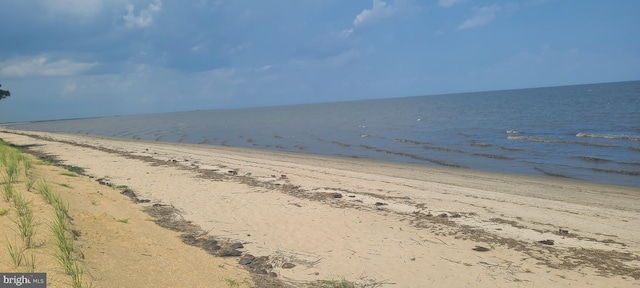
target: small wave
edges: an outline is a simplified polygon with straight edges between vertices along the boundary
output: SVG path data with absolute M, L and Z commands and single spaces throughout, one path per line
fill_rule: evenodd
M 361 134 L 360 137 L 363 138 L 369 137 L 369 135 L 367 134 Z
M 433 143 L 427 142 L 418 141 L 414 140 L 406 139 L 397 138 L 393 140 L 397 141 L 395 142 L 405 143 L 409 143 L 417 145 L 428 145 Z
M 339 142 L 337 141 L 333 141 L 330 143 L 334 144 L 344 147 L 350 147 L 351 145 L 351 144 Z
M 570 144 L 587 146 L 600 147 L 617 147 L 616 145 L 612 145 L 600 144 L 584 142 L 574 141 L 555 139 L 541 138 L 525 136 L 508 136 L 507 139 L 512 140 L 525 140 L 535 142 L 551 143 Z
M 508 134 L 521 134 L 521 132 L 516 130 L 506 130 L 505 132 Z
M 526 149 L 517 148 L 513 148 L 501 146 L 500 147 L 499 145 L 500 149 L 510 151 L 523 151 Z
M 640 152 L 640 148 L 632 147 L 631 147 L 627 149 L 631 150 L 629 151 Z
M 636 176 L 640 176 L 640 171 L 636 171 L 618 170 L 602 169 L 596 168 L 592 168 L 592 170 L 596 172 L 609 173 L 625 175 Z
M 538 167 L 535 167 L 534 169 L 544 174 L 545 175 L 554 177 L 565 178 L 571 178 L 571 177 L 561 174 L 553 172 L 546 171 Z
M 595 163 L 604 162 L 614 162 L 611 160 L 600 158 L 585 156 L 579 156 L 576 158 L 583 160 L 583 161 L 592 162 L 597 162 Z
M 602 134 L 582 133 L 576 133 L 576 137 L 587 137 L 594 138 L 615 139 L 624 140 L 635 141 L 640 141 L 640 137 L 636 136 L 623 135 L 607 134 Z
M 474 140 L 472 141 L 469 142 L 469 143 L 471 146 L 480 147 L 484 148 L 494 146 L 491 144 L 478 142 Z
M 373 146 L 365 145 L 360 145 L 360 147 L 378 152 L 384 153 L 392 155 L 402 156 L 422 161 L 429 162 L 440 165 L 444 166 L 460 168 L 465 168 L 464 166 L 454 163 L 452 163 L 437 159 L 429 158 L 422 156 L 407 153 L 391 151 L 378 148 Z
M 508 157 L 501 155 L 489 154 L 475 153 L 477 154 L 472 154 L 472 155 L 484 157 L 492 159 L 505 160 L 514 160 L 514 158 Z
M 434 150 L 446 152 L 452 152 L 461 153 L 465 153 L 464 151 L 456 149 L 452 149 L 443 147 L 433 146 L 425 146 L 427 145 L 423 146 L 423 149 L 430 150 Z

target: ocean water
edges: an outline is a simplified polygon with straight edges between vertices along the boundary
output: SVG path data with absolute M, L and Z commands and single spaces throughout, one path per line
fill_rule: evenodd
M 625 82 L 415 97 L 245 109 L 203 111 L 37 122 L 4 125 L 17 129 L 87 134 L 156 141 L 232 146 L 371 159 L 405 163 L 466 168 L 506 173 L 541 175 L 579 179 L 597 182 L 640 187 L 640 81 Z

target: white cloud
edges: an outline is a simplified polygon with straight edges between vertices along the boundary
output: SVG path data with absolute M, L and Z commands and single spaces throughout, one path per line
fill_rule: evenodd
M 255 71 L 260 72 L 265 72 L 270 70 L 274 68 L 276 66 L 272 65 L 265 65 L 261 67 L 255 70 Z
M 438 4 L 442 7 L 450 7 L 457 3 L 464 1 L 462 0 L 439 0 Z
M 16 77 L 33 76 L 67 76 L 76 75 L 96 65 L 96 63 L 81 63 L 66 59 L 51 61 L 45 56 L 38 56 L 29 58 L 21 57 L 17 59 L 13 59 L 0 63 L 0 75 L 9 77 L 10 76 Z
M 353 22 L 354 27 L 360 26 L 386 18 L 391 16 L 395 13 L 395 9 L 391 5 L 387 5 L 387 3 L 383 1 L 379 0 L 373 0 L 373 5 L 372 9 L 364 9 L 361 13 L 357 15 Z
M 496 14 L 500 9 L 500 5 L 493 5 L 491 6 L 487 6 L 480 8 L 475 9 L 475 13 L 472 17 L 468 19 L 459 26 L 458 29 L 464 29 L 477 27 L 486 24 L 490 22 L 495 18 Z
M 150 26 L 153 22 L 155 15 L 160 12 L 162 8 L 162 4 L 161 0 L 156 0 L 152 3 L 150 3 L 147 9 L 143 9 L 139 11 L 138 15 L 136 15 L 135 10 L 135 6 L 131 4 L 126 6 L 127 14 L 122 16 L 125 21 L 126 26 L 132 28 L 142 27 L 146 27 Z

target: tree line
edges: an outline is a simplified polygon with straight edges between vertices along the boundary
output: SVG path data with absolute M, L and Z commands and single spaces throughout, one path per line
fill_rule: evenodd
M 6 90 L 0 89 L 0 99 L 1 100 L 10 96 L 11 96 L 11 94 L 9 90 Z M 0 88 L 2 87 L 1 83 L 0 85 Z

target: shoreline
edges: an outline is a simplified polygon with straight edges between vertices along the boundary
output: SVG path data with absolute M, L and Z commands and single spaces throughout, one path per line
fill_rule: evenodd
M 333 152 L 321 152 L 329 150 L 319 150 L 315 154 L 302 144 L 291 147 L 284 144 L 268 143 L 258 144 L 255 139 L 239 134 L 238 138 L 247 141 L 235 142 L 231 146 L 226 139 L 220 143 L 212 144 L 210 137 L 203 137 L 201 142 L 182 141 L 190 136 L 184 133 L 180 138 L 161 135 L 154 139 L 145 137 L 139 138 L 135 132 L 122 132 L 107 136 L 77 132 L 44 132 L 74 135 L 81 135 L 105 139 L 129 141 L 140 141 L 150 143 L 164 143 L 174 145 L 204 145 L 219 149 L 224 148 L 232 148 L 261 151 L 267 153 L 288 153 L 330 158 L 367 161 L 432 168 L 436 169 L 449 168 L 521 176 L 546 177 L 557 179 L 564 179 L 611 185 L 617 185 L 640 188 L 639 173 L 636 163 L 610 159 L 584 153 L 569 157 L 562 161 L 575 161 L 558 163 L 554 162 L 554 158 L 533 160 L 508 154 L 510 150 L 506 144 L 486 144 L 470 141 L 470 148 L 485 147 L 500 147 L 502 152 L 472 150 L 466 151 L 429 143 L 397 138 L 395 142 L 423 144 L 423 149 L 432 149 L 438 151 L 460 152 L 465 156 L 443 155 L 424 155 L 418 152 L 410 152 L 403 150 L 385 149 L 374 146 L 341 143 L 332 141 L 335 145 L 359 146 L 362 154 L 357 150 L 343 153 Z M 579 143 L 574 141 L 556 140 L 548 141 L 563 143 Z M 514 137 L 525 139 L 532 138 L 528 136 L 507 136 L 507 138 Z M 10 126 L 4 126 L 0 125 L 0 129 L 15 129 Z M 484 162 L 487 158 L 494 159 L 500 162 Z M 171 142 L 163 142 L 165 137 L 172 138 Z M 638 149 L 629 146 L 630 154 Z M 282 136 L 275 134 L 274 138 L 282 140 Z M 513 148 L 513 151 L 527 150 L 523 148 Z M 40 131 L 20 130 L 27 132 L 37 133 Z M 539 139 L 532 142 L 548 142 Z M 606 166 L 613 162 L 618 166 Z M 592 146 L 588 142 L 581 145 Z M 367 154 L 376 152 L 378 156 Z M 603 144 L 592 144 L 597 147 Z M 581 132 L 577 134 L 591 135 Z M 516 135 L 523 132 L 515 131 Z M 507 135 L 512 132 L 507 130 Z
M 593 183 L 576 180 L 402 164 L 282 152 L 176 143 L 161 143 L 80 135 L 10 130 L 0 134 L 6 141 L 22 145 L 36 145 L 32 149 L 57 156 L 67 164 L 85 168 L 88 174 L 98 178 L 107 176 L 112 183 L 129 186 L 141 197 L 156 203 L 171 204 L 184 212 L 183 216 L 216 236 L 243 242 L 247 254 L 264 255 L 297 265 L 292 270 L 275 266 L 273 270 L 286 281 L 296 283 L 341 277 L 361 283 L 378 283 L 384 286 L 411 287 L 421 284 L 491 287 L 535 284 L 559 287 L 569 283 L 632 285 L 640 276 L 640 190 L 632 187 Z M 540 244 L 546 240 L 554 240 L 554 245 Z
M 247 153 L 250 155 L 272 155 L 272 157 L 283 157 L 299 159 L 303 159 L 332 160 L 341 164 L 356 162 L 362 162 L 362 165 L 374 165 L 392 168 L 392 169 L 403 168 L 408 168 L 420 170 L 431 170 L 443 173 L 468 174 L 483 174 L 487 177 L 508 177 L 512 176 L 525 179 L 529 178 L 535 181 L 552 181 L 565 182 L 569 184 L 576 182 L 586 185 L 595 185 L 617 187 L 623 188 L 640 189 L 640 186 L 624 185 L 606 182 L 598 182 L 564 176 L 538 170 L 542 174 L 516 173 L 500 172 L 496 171 L 465 167 L 451 167 L 440 165 L 429 165 L 410 162 L 401 162 L 389 161 L 351 156 L 329 155 L 309 153 L 298 151 L 286 151 L 234 146 L 205 144 L 178 142 L 169 142 L 138 139 L 125 138 L 87 134 L 80 134 L 64 132 L 48 132 L 14 129 L 0 125 L 0 132 L 6 132 L 27 135 L 49 134 L 75 136 L 122 142 L 155 144 L 182 147 L 193 147 L 199 149 L 204 149 L 211 148 L 212 150 L 229 151 L 236 153 Z

